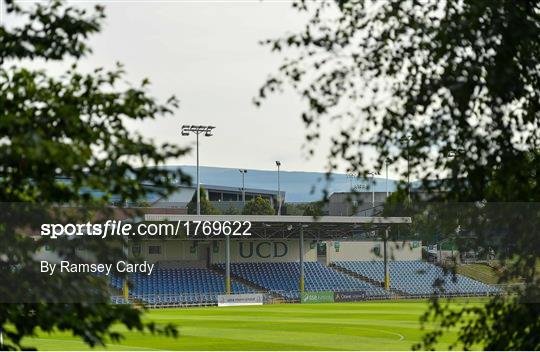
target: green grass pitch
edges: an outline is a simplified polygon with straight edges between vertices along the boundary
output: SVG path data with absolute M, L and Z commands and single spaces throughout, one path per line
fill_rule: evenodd
M 107 345 L 110 350 L 243 350 L 409 350 L 414 343 L 419 342 L 423 333 L 420 329 L 419 318 L 427 308 L 426 302 L 385 302 L 315 304 L 282 304 L 259 306 L 235 307 L 215 307 L 149 310 L 145 318 L 160 323 L 172 322 L 177 325 L 181 336 L 175 339 L 131 332 L 118 328 L 126 337 L 121 343 Z M 24 339 L 26 345 L 45 350 L 74 350 L 89 349 L 83 343 L 66 333 L 56 333 L 51 335 L 42 334 L 35 338 Z M 455 329 L 444 336 L 440 349 L 446 349 L 449 342 L 455 341 L 456 333 Z

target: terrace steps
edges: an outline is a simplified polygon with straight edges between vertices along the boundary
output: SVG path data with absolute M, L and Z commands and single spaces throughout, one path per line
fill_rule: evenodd
M 258 285 L 235 274 L 231 272 L 230 277 L 231 275 L 231 280 L 234 280 L 243 284 L 259 293 L 268 293 L 268 290 L 263 287 Z M 217 265 L 213 265 L 208 269 L 216 273 L 225 277 L 225 270 L 217 266 Z
M 338 271 L 355 278 L 369 283 L 375 286 L 384 288 L 384 283 L 367 277 L 342 267 L 338 266 L 331 262 L 328 266 L 337 271 Z M 389 288 L 389 292 L 390 292 L 395 295 L 405 296 L 408 295 L 406 292 L 393 288 Z

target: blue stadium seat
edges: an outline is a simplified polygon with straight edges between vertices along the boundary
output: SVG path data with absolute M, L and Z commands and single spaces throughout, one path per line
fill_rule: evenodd
M 152 304 L 188 304 L 211 303 L 217 302 L 217 295 L 222 294 L 225 290 L 225 285 L 223 276 L 210 270 L 202 268 L 182 268 L 180 269 L 154 269 L 151 275 L 136 273 L 130 276 L 129 279 L 132 284 L 130 291 L 130 296 L 137 300 Z M 240 283 L 232 281 L 232 293 L 249 293 L 254 291 L 252 289 Z M 111 276 L 111 285 L 121 291 L 123 284 L 120 278 Z
M 428 263 L 420 261 L 389 261 L 390 287 L 409 294 L 417 295 L 444 294 L 482 295 L 500 292 L 498 288 L 483 283 L 461 275 L 445 275 L 444 271 L 441 267 Z M 384 279 L 384 265 L 383 261 L 337 261 L 332 264 L 365 277 L 382 283 Z M 440 286 L 434 286 L 434 282 L 440 283 Z
M 182 268 L 180 269 L 154 269 L 152 275 L 140 274 L 133 274 L 129 278 L 133 286 L 130 290 L 130 297 L 135 300 L 157 305 L 197 305 L 217 302 L 217 296 L 225 291 L 224 276 L 208 269 L 194 268 Z M 412 295 L 429 295 L 434 293 L 458 295 L 476 295 L 495 294 L 501 292 L 497 288 L 460 275 L 445 275 L 443 269 L 435 265 L 419 261 L 390 261 L 389 266 L 391 288 Z M 267 290 L 289 299 L 299 299 L 299 262 L 272 262 L 270 263 L 231 263 L 231 272 L 235 275 Z M 369 297 L 387 297 L 388 293 L 378 286 L 317 262 L 305 262 L 305 291 L 362 291 Z M 384 274 L 383 261 L 336 261 L 333 265 L 382 284 Z M 249 287 L 233 280 L 232 285 L 232 293 L 249 293 L 255 291 Z M 110 277 L 111 285 L 121 291 L 123 281 L 117 277 Z M 110 300 L 116 304 L 130 303 L 122 297 L 113 296 Z M 444 285 L 436 289 L 433 284 L 437 279 Z M 224 269 L 224 264 L 218 264 L 219 268 Z
M 231 273 L 264 288 L 273 293 L 276 293 L 290 299 L 299 299 L 299 273 L 300 267 L 298 262 L 271 262 L 269 263 L 231 263 Z M 304 262 L 305 286 L 305 291 L 323 291 L 327 290 L 338 291 L 364 291 L 369 296 L 385 296 L 386 292 L 381 287 L 377 287 L 366 282 L 355 278 L 335 270 L 317 262 Z M 220 268 L 224 269 L 224 264 L 219 264 Z

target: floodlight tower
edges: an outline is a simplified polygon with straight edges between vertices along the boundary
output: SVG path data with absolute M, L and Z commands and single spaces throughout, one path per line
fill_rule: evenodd
M 388 184 L 389 178 L 388 172 L 389 162 L 390 161 L 387 157 L 385 160 L 385 172 L 386 170 L 385 184 L 386 198 L 388 198 L 389 194 Z
M 408 134 L 406 135 L 400 139 L 401 142 L 406 144 L 407 156 L 407 181 L 408 199 L 409 203 L 411 200 L 411 196 L 410 175 L 410 142 L 412 139 L 412 135 Z
M 278 192 L 278 196 L 277 194 L 278 202 L 278 215 L 281 215 L 281 201 L 280 182 L 280 169 L 281 163 L 280 161 L 276 161 L 277 170 L 277 174 Z
M 375 171 L 371 171 L 367 173 L 371 176 L 372 200 L 372 205 L 373 211 L 374 213 L 375 203 L 375 185 L 374 176 L 379 174 Z
M 246 169 L 239 169 L 239 171 L 242 175 L 242 201 L 244 204 L 245 206 L 245 174 L 249 171 Z
M 199 166 L 199 135 L 202 134 L 206 137 L 210 137 L 213 136 L 212 131 L 216 126 L 194 125 L 183 125 L 181 128 L 181 136 L 187 136 L 191 134 L 196 134 L 196 161 L 197 165 L 196 168 L 197 190 L 197 215 L 200 215 L 200 189 Z

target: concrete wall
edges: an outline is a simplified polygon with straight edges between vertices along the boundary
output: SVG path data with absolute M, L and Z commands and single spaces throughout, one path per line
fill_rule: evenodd
M 225 261 L 225 241 L 203 241 L 173 240 L 161 241 L 157 240 L 155 241 L 142 241 L 138 244 L 140 247 L 140 252 L 139 256 L 152 263 L 158 261 L 205 261 L 208 254 L 211 263 L 221 263 Z M 231 262 L 295 262 L 299 261 L 299 244 L 297 240 L 231 240 Z M 311 241 L 304 241 L 304 261 L 317 261 L 317 253 L 316 244 Z M 149 246 L 161 246 L 161 254 L 149 254 Z M 134 244 L 130 244 L 130 255 L 137 256 L 133 251 Z
M 137 242 L 137 244 L 130 242 L 129 251 L 130 255 L 144 259 L 152 263 L 159 261 L 173 261 L 198 262 L 205 263 L 208 256 L 211 263 L 221 263 L 225 261 L 225 241 L 155 240 Z M 231 244 L 231 262 L 299 262 L 299 245 L 298 240 L 244 240 L 240 241 L 232 239 Z M 326 263 L 338 261 L 382 260 L 382 242 L 374 241 L 346 242 L 342 241 L 327 241 L 327 248 Z M 421 260 L 421 242 L 388 242 L 389 256 L 390 260 Z M 317 261 L 317 248 L 316 243 L 307 239 L 304 243 L 304 260 L 313 262 Z M 34 256 L 39 260 L 59 261 L 58 257 L 54 252 L 43 249 Z M 149 246 L 160 246 L 160 254 L 149 254 Z M 375 255 L 374 248 L 380 247 L 380 256 Z M 140 254 L 134 253 L 134 246 L 139 246 Z M 84 256 L 84 252 L 79 254 Z
M 335 261 L 360 261 L 383 260 L 383 242 L 375 241 L 347 242 L 327 241 L 327 263 Z M 422 259 L 421 242 L 417 241 L 401 241 L 397 242 L 388 242 L 388 255 L 390 260 L 409 260 L 413 261 Z M 379 248 L 380 256 L 377 255 L 375 248 Z
M 166 241 L 160 240 L 155 241 L 142 241 L 136 244 L 132 243 L 130 245 L 129 251 L 132 256 L 143 258 L 152 263 L 159 261 L 174 260 L 176 261 L 181 260 L 190 261 L 197 260 L 199 255 L 198 247 L 193 249 L 193 241 L 169 240 Z M 149 246 L 160 246 L 161 254 L 149 254 Z M 134 253 L 134 246 L 140 246 L 140 254 Z
M 225 241 L 206 241 L 172 240 L 158 241 L 141 241 L 141 256 L 150 262 L 163 261 L 190 261 L 205 260 L 209 253 L 210 263 L 221 263 L 225 261 Z M 231 244 L 231 262 L 297 262 L 299 258 L 299 244 L 297 240 L 244 240 L 240 241 L 232 239 Z M 374 241 L 358 241 L 354 242 L 336 241 L 327 241 L 327 249 L 326 262 L 340 261 L 383 260 L 382 242 Z M 388 254 L 390 260 L 421 260 L 422 256 L 421 247 L 421 242 L 415 241 L 388 242 Z M 316 243 L 307 239 L 304 243 L 304 261 L 317 261 Z M 161 246 L 161 254 L 149 254 L 149 248 L 152 244 Z M 375 252 L 376 247 L 380 247 L 380 257 Z M 134 256 L 132 243 L 130 249 L 130 254 Z
M 234 241 L 231 241 L 231 262 L 299 262 L 299 242 L 296 240 L 270 240 Z M 317 251 L 316 244 L 311 241 L 304 241 L 304 260 L 313 262 L 317 260 Z M 225 262 L 225 241 L 218 241 L 217 253 L 211 247 L 211 259 L 212 263 L 220 263 Z
M 376 213 L 381 211 L 381 208 L 387 199 L 386 192 L 375 192 L 375 205 L 376 209 L 373 209 L 372 204 L 372 192 L 362 192 L 354 194 L 345 192 L 337 192 L 330 195 L 328 205 L 327 203 L 328 215 L 335 216 L 351 216 L 355 215 L 364 216 L 374 216 L 374 212 Z

